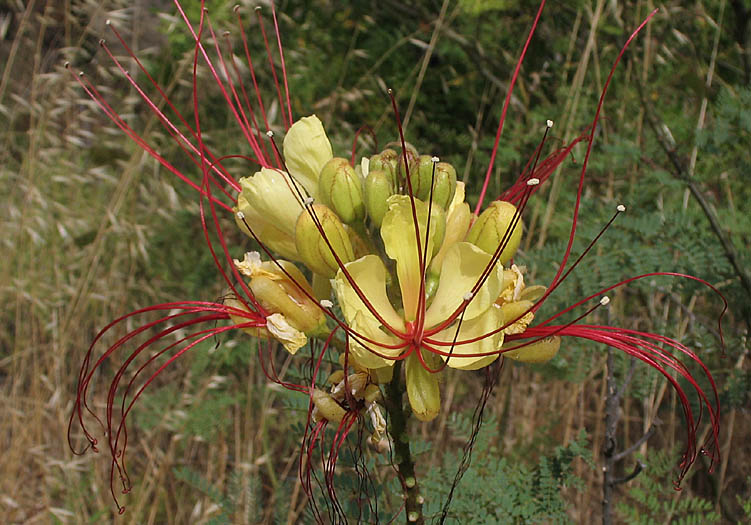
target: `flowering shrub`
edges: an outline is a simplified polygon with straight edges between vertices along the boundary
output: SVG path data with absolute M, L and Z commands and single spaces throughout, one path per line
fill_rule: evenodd
M 154 100 L 101 41 L 104 49 L 182 149 L 193 168 L 180 169 L 130 128 L 83 73 L 75 77 L 113 122 L 166 169 L 199 192 L 205 239 L 228 290 L 220 302 L 190 301 L 162 304 L 133 312 L 113 321 L 98 334 L 83 362 L 71 427 L 77 423 L 94 451 L 99 441 L 86 427 L 91 416 L 105 429 L 112 465 L 112 484 L 119 478 L 126 492 L 131 488 L 126 468 L 127 418 L 136 401 L 160 373 L 196 345 L 225 332 L 240 330 L 259 341 L 259 356 L 269 379 L 310 399 L 300 464 L 301 482 L 310 497 L 314 449 L 321 447 L 326 427 L 337 427 L 324 466 L 327 495 L 335 502 L 335 468 L 338 451 L 347 436 L 357 427 L 375 451 L 390 454 L 405 495 L 407 521 L 421 523 L 423 501 L 410 452 L 406 423 L 409 414 L 428 422 L 441 412 L 441 381 L 447 367 L 468 371 L 484 369 L 488 378 L 501 359 L 538 363 L 551 359 L 573 337 L 604 343 L 642 361 L 661 372 L 677 391 L 687 423 L 687 446 L 680 463 L 679 482 L 697 457 L 696 434 L 703 412 L 695 418 L 688 394 L 677 378 L 687 381 L 710 418 L 711 432 L 703 450 L 714 462 L 718 457 L 719 407 L 711 374 L 691 349 L 663 335 L 585 322 L 594 310 L 609 304 L 607 292 L 644 277 L 667 275 L 705 282 L 690 276 L 666 272 L 636 276 L 597 292 L 550 317 L 541 319 L 538 310 L 594 245 L 599 235 L 575 261 L 570 261 L 585 176 L 599 114 L 615 65 L 609 76 L 590 128 L 570 143 L 543 157 L 547 134 L 554 124 L 548 120 L 544 137 L 515 184 L 486 206 L 485 199 L 513 87 L 544 4 L 540 8 L 511 80 L 481 194 L 472 211 L 454 166 L 406 141 L 395 98 L 390 94 L 398 140 L 373 154 L 361 155 L 356 142 L 348 156 L 336 156 L 322 123 L 315 115 L 294 119 L 276 14 L 272 8 L 273 38 L 269 38 L 259 14 L 259 25 L 276 91 L 273 103 L 263 97 L 241 19 L 241 34 L 250 80 L 244 78 L 234 53 L 223 50 L 205 9 L 197 21 L 190 21 L 178 1 L 174 2 L 194 42 L 194 124 L 188 122 L 133 55 L 146 81 L 164 100 Z M 569 240 L 553 280 L 545 285 L 528 283 L 523 268 L 514 258 L 524 233 L 522 214 L 530 198 L 579 143 L 586 143 Z M 197 62 L 203 61 L 224 98 L 250 154 L 219 154 L 205 143 L 199 114 Z M 134 345 L 110 383 L 105 417 L 98 416 L 87 404 L 92 377 L 106 360 Z M 274 367 L 274 354 L 279 346 L 292 355 L 307 347 L 315 360 L 309 384 L 283 381 Z M 97 357 L 94 352 L 101 337 L 116 325 L 155 311 L 164 316 L 136 327 Z M 259 250 L 242 253 L 228 244 L 220 225 L 221 213 L 232 214 L 239 229 L 255 241 Z M 246 161 L 255 173 L 236 180 L 225 166 L 231 158 Z M 679 356 L 700 366 L 713 390 L 706 394 Z M 327 377 L 319 377 L 323 359 L 333 357 L 341 367 Z M 581 311 L 571 323 L 555 324 L 562 315 Z M 269 105 L 278 107 L 280 123 L 270 121 Z M 146 359 L 129 378 L 125 375 L 140 357 Z M 620 204 L 605 229 L 626 209 Z M 409 410 L 401 402 L 406 391 Z M 280 147 L 275 136 L 284 136 Z

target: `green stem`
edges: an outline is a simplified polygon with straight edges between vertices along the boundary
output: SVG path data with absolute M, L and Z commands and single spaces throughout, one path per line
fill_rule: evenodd
M 410 450 L 409 436 L 407 430 L 409 411 L 405 410 L 403 396 L 405 388 L 401 378 L 401 361 L 397 361 L 394 366 L 393 379 L 385 386 L 385 403 L 389 418 L 389 431 L 393 441 L 393 460 L 396 465 L 404 496 L 407 524 L 425 524 L 423 514 L 423 498 L 420 494 L 414 467 L 414 462 Z

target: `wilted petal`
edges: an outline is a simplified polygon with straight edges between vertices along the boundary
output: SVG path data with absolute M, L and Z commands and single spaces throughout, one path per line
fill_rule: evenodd
M 294 328 L 286 319 L 282 314 L 275 313 L 267 317 L 267 322 L 266 326 L 268 330 L 277 340 L 281 342 L 287 351 L 294 355 L 298 350 L 306 344 L 307 339 L 304 333 Z

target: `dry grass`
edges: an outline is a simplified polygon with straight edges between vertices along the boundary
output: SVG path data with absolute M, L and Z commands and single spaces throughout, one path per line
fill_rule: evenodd
M 118 19 L 119 27 L 131 29 L 135 47 L 151 46 L 140 25 L 148 3 L 112 2 L 108 13 L 94 0 L 75 3 L 76 17 L 69 2 L 18 1 L 7 15 L 11 27 L 0 44 L 0 62 L 5 63 L 0 86 L 0 187 L 5 198 L 0 229 L 4 255 L 0 260 L 0 292 L 3 314 L 0 330 L 0 405 L 3 409 L 0 443 L 0 521 L 7 523 L 97 523 L 109 521 L 115 512 L 107 486 L 109 464 L 102 455 L 73 456 L 65 438 L 80 360 L 97 330 L 119 315 L 140 306 L 171 300 L 176 287 L 141 271 L 154 257 L 149 242 L 151 233 L 194 204 L 181 198 L 147 158 L 106 122 L 61 66 L 64 59 L 80 60 L 103 87 L 119 85 L 109 65 L 86 51 L 102 32 L 104 18 Z M 126 497 L 128 523 L 205 523 L 220 511 L 209 497 L 175 477 L 176 466 L 189 465 L 221 490 L 233 484 L 236 523 L 273 522 L 274 494 L 284 494 L 288 523 L 296 523 L 306 502 L 295 481 L 289 494 L 278 490 L 295 476 L 297 452 L 293 441 L 278 439 L 280 411 L 285 409 L 252 358 L 236 376 L 192 376 L 190 357 L 160 380 L 181 392 L 156 421 L 134 433 L 131 451 L 134 491 Z M 564 443 L 586 427 L 596 457 L 603 440 L 604 357 L 593 353 L 588 380 L 577 384 L 544 380 L 528 369 L 506 366 L 490 410 L 503 423 L 502 448 L 511 452 L 556 416 L 548 437 Z M 225 425 L 208 440 L 186 433 L 182 415 L 211 398 L 219 384 L 226 384 L 247 402 L 224 409 Z M 730 413 L 723 434 L 724 461 L 715 478 L 721 495 L 725 487 L 737 487 L 743 468 L 733 457 L 750 458 L 747 436 L 751 429 L 747 415 Z M 654 421 L 658 406 L 677 404 L 664 382 L 655 382 L 642 403 L 626 401 L 620 438 L 623 444 L 634 440 Z M 421 433 L 450 442 L 446 418 L 453 407 L 469 408 L 480 385 L 466 385 L 466 376 L 454 374 L 446 381 L 443 416 Z M 587 488 L 574 494 L 575 522 L 595 521 L 600 503 L 600 472 L 578 466 Z M 674 312 L 669 297 L 656 294 L 650 308 L 687 326 L 691 309 Z M 574 76 L 573 89 L 577 95 L 596 44 L 593 29 Z M 664 423 L 656 439 L 643 446 L 673 447 L 678 419 Z M 126 115 L 140 113 L 133 96 L 121 96 L 119 109 Z M 593 12 L 585 16 L 582 25 L 596 27 L 604 2 L 596 2 Z M 529 237 L 544 239 L 550 218 L 547 213 Z M 156 133 L 154 120 L 139 123 L 145 134 Z M 220 292 L 215 288 L 194 299 L 211 299 Z M 102 163 L 80 152 L 98 150 Z M 577 112 L 577 96 L 573 96 L 569 115 Z M 554 186 L 548 210 L 553 210 L 557 192 Z M 742 359 L 732 366 L 747 366 Z

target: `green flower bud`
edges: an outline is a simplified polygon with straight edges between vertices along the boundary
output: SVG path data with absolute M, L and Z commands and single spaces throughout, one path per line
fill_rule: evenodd
M 474 244 L 486 252 L 491 254 L 495 252 L 511 225 L 516 209 L 514 205 L 505 201 L 494 201 L 477 219 L 468 233 L 466 240 Z M 514 255 L 520 243 L 522 232 L 522 222 L 520 218 L 507 240 L 506 247 L 502 250 L 499 261 L 505 265 Z
M 451 164 L 443 162 L 438 162 L 436 166 L 433 190 L 433 202 L 436 203 L 446 210 L 453 199 L 457 184 L 457 178 L 456 171 Z
M 419 158 L 417 154 L 413 149 L 407 148 L 406 153 L 399 154 L 397 165 L 397 184 L 404 193 L 408 193 L 407 178 L 406 180 L 408 170 L 411 178 L 419 170 Z M 416 190 L 413 185 L 413 191 L 416 197 Z M 405 158 L 406 160 L 406 168 L 405 168 Z
M 389 173 L 383 170 L 374 170 L 371 159 L 371 168 L 365 180 L 365 202 L 368 214 L 371 220 L 375 226 L 380 228 L 384 216 L 388 209 L 387 199 L 396 192 L 392 177 Z
M 364 218 L 365 210 L 360 179 L 347 160 L 343 158 L 334 157 L 323 166 L 318 181 L 320 198 L 324 204 L 330 206 L 344 223 L 349 224 L 360 221 Z
M 369 163 L 369 171 L 384 171 L 390 176 L 392 183 L 395 182 L 395 175 L 398 158 L 398 153 L 394 150 L 389 148 L 371 157 Z
M 333 278 L 340 267 L 331 249 L 336 253 L 342 264 L 348 263 L 354 259 L 354 254 L 352 246 L 344 226 L 334 212 L 326 206 L 321 204 L 313 204 L 309 210 L 304 210 L 298 218 L 295 231 L 295 241 L 298 253 L 303 262 L 314 272 L 328 278 Z M 315 214 L 326 238 L 320 232 L 311 214 Z

